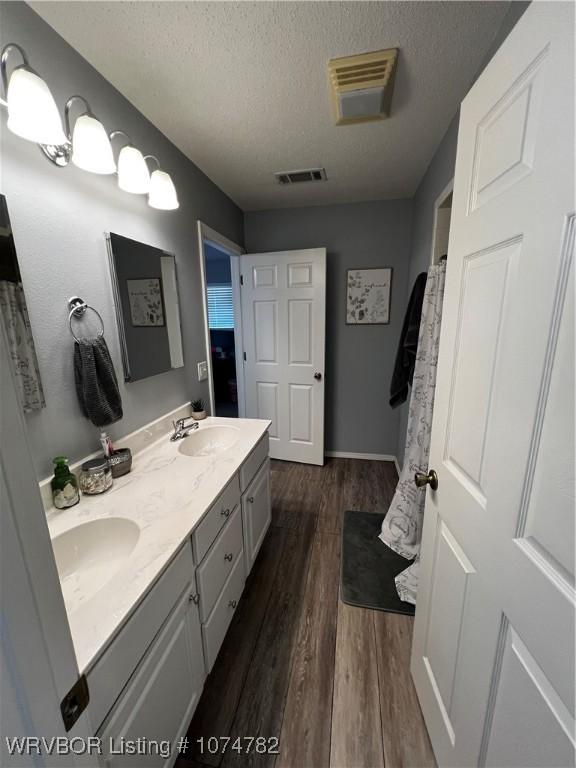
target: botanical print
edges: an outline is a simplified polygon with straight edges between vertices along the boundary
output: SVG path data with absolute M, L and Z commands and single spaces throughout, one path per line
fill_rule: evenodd
M 346 320 L 347 324 L 385 324 L 389 322 L 391 276 L 392 272 L 391 268 L 379 268 L 377 269 L 348 270 L 347 277 L 347 315 Z
M 425 497 L 425 488 L 417 488 L 414 482 L 415 472 L 427 473 L 434 402 L 446 264 L 445 262 L 429 268 L 423 303 L 416 359 L 409 409 L 407 436 L 403 467 L 392 502 L 384 519 L 379 537 L 383 543 L 408 560 L 415 560 L 395 578 L 397 591 L 401 599 L 415 604 L 418 584 L 419 558 Z
M 141 279 L 127 280 L 127 286 L 130 306 L 132 326 L 156 327 L 165 325 L 161 280 L 158 278 Z

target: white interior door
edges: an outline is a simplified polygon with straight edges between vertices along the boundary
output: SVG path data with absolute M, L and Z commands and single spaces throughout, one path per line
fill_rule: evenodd
M 529 8 L 465 99 L 461 112 L 430 463 L 438 476 L 438 491 L 428 490 L 424 522 L 421 571 L 412 654 L 412 672 L 439 765 L 461 766 L 570 766 L 574 765 L 574 537 L 574 160 L 574 4 L 534 2 Z
M 242 288 L 241 295 L 245 361 L 244 365 L 246 417 L 270 419 L 270 454 L 272 458 L 323 465 L 324 461 L 324 387 L 325 329 L 326 249 L 319 249 L 241 255 Z
M 3 325 L 0 319 L 0 642 L 0 765 L 6 768 L 89 766 L 93 768 L 100 763 L 96 752 L 84 755 L 48 753 L 48 748 L 25 742 L 26 737 L 51 739 L 62 737 L 86 739 L 94 734 L 89 717 L 90 704 L 67 734 L 60 710 L 60 702 L 78 679 L 79 673 L 35 471 L 26 437 L 23 416 L 12 377 L 12 367 Z

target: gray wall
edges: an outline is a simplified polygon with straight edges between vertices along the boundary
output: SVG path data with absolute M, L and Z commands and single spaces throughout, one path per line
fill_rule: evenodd
M 173 178 L 179 194 L 180 210 L 173 212 L 156 211 L 147 205 L 146 198 L 125 193 L 117 189 L 115 177 L 103 177 L 83 172 L 71 165 L 59 170 L 42 157 L 36 146 L 15 136 L 5 129 L 5 111 L 1 113 L 2 143 L 1 191 L 6 194 L 48 407 L 28 417 L 29 436 L 39 477 L 51 473 L 51 458 L 62 453 L 75 460 L 99 448 L 98 430 L 81 416 L 74 391 L 72 364 L 72 340 L 67 327 L 67 298 L 78 294 L 97 308 L 104 318 L 107 338 L 120 380 L 122 372 L 104 236 L 104 231 L 112 231 L 176 254 L 180 295 L 185 368 L 126 385 L 121 384 L 125 418 L 109 429 L 112 436 L 128 433 L 197 395 L 208 401 L 207 383 L 197 383 L 196 364 L 206 358 L 195 220 L 200 219 L 236 243 L 243 243 L 243 215 L 239 208 L 105 80 L 26 5 L 17 1 L 0 3 L 0 43 L 17 42 L 28 52 L 31 65 L 46 79 L 62 112 L 67 97 L 80 92 L 109 130 L 123 128 L 146 154 L 155 154 Z
M 430 266 L 435 202 L 454 175 L 459 117 L 459 110 L 452 120 L 448 129 L 436 151 L 414 197 L 413 226 L 413 233 L 406 303 L 417 275 L 423 271 L 427 271 Z M 510 3 L 510 7 L 474 80 L 475 81 L 501 45 L 530 3 L 517 0 Z M 398 443 L 396 453 L 401 466 L 403 462 L 408 414 L 408 402 L 401 407 Z
M 397 343 L 403 318 L 407 285 L 412 217 L 412 203 L 409 199 L 252 212 L 245 214 L 246 247 L 248 252 L 327 247 L 326 394 L 326 451 L 396 454 L 400 411 L 392 411 L 388 405 L 389 387 Z M 389 266 L 393 268 L 390 324 L 383 326 L 349 326 L 345 324 L 346 270 L 350 268 Z

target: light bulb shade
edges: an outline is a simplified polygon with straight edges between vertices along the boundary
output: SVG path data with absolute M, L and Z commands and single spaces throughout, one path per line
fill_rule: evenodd
M 46 83 L 34 72 L 24 67 L 17 67 L 12 73 L 9 82 L 7 92 L 8 116 L 7 126 L 14 133 L 23 138 L 40 144 L 51 145 L 60 145 L 67 144 L 68 140 L 63 130 L 60 115 L 53 97 Z
M 150 174 L 142 153 L 136 147 L 128 145 L 123 147 L 120 152 L 118 160 L 118 184 L 119 188 L 127 192 L 135 194 L 145 194 L 149 192 L 150 188 Z
M 78 167 L 86 171 L 99 174 L 113 174 L 116 170 L 111 143 L 104 127 L 95 117 L 89 114 L 83 114 L 75 122 L 72 139 L 72 162 Z
M 163 210 L 173 210 L 178 208 L 179 204 L 175 187 L 169 174 L 160 170 L 155 170 L 151 176 L 149 199 L 149 206 Z

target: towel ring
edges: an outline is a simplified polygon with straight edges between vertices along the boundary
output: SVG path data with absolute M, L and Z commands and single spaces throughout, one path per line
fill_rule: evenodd
M 79 297 L 75 296 L 70 298 L 68 302 L 69 314 L 69 325 L 70 331 L 74 339 L 79 343 L 81 339 L 77 337 L 72 328 L 72 318 L 80 319 L 84 316 L 87 309 L 92 310 L 97 316 L 100 321 L 102 327 L 98 335 L 99 338 L 104 336 L 104 322 L 99 312 Z

